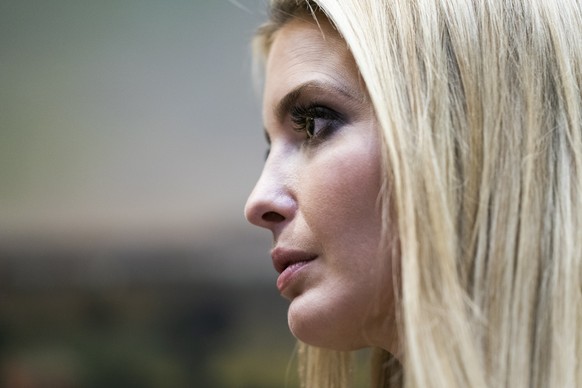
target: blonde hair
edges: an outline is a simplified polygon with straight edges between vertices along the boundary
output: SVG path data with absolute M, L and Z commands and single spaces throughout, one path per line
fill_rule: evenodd
M 261 29 L 255 41 L 259 55 L 266 55 L 277 31 L 289 18 L 307 12 L 328 18 L 348 44 L 364 81 L 382 130 L 385 177 L 383 226 L 396 222 L 401 265 L 398 317 L 401 325 L 402 378 L 390 383 L 394 368 L 389 355 L 380 352 L 374 367 L 375 386 L 436 387 L 582 387 L 582 53 L 582 3 L 576 0 L 320 0 L 272 0 L 272 20 Z M 348 355 L 302 345 L 300 352 L 304 387 L 347 387 Z M 398 217 L 390 218 L 392 207 Z

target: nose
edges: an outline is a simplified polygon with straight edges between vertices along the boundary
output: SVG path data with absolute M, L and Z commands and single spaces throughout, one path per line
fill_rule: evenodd
M 284 172 L 273 163 L 267 162 L 260 177 L 247 201 L 245 208 L 245 215 L 247 220 L 254 225 L 271 230 L 276 238 L 281 228 L 292 219 L 297 209 L 297 203 L 288 184 L 287 184 Z

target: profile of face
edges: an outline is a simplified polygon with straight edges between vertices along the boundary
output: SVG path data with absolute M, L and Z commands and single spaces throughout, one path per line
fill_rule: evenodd
M 245 211 L 247 219 L 253 224 L 271 230 L 275 245 L 271 253 L 275 268 L 280 274 L 276 283 L 280 293 L 290 301 L 288 316 L 290 329 L 297 338 L 311 345 L 340 350 L 351 350 L 371 345 L 392 349 L 395 335 L 393 285 L 390 259 L 380 247 L 382 231 L 379 197 L 382 177 L 379 131 L 373 108 L 348 46 L 323 15 L 319 20 L 294 18 L 277 31 L 267 61 L 263 108 L 263 118 L 270 149 L 262 174 L 248 200 Z

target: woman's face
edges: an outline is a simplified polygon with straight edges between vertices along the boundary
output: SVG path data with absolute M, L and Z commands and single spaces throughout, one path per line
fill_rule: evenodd
M 280 274 L 277 283 L 280 293 L 291 302 L 288 317 L 291 330 L 296 337 L 309 344 L 340 350 L 354 349 L 369 345 L 390 348 L 394 338 L 393 286 L 390 261 L 379 249 L 381 237 L 381 215 L 379 200 L 381 182 L 380 143 L 378 125 L 363 83 L 359 77 L 356 65 L 345 43 L 325 18 L 321 17 L 318 25 L 313 21 L 294 19 L 283 26 L 276 34 L 268 59 L 264 94 L 263 117 L 270 150 L 261 176 L 248 200 L 245 211 L 249 222 L 272 231 L 274 240 L 272 257 L 275 268 Z

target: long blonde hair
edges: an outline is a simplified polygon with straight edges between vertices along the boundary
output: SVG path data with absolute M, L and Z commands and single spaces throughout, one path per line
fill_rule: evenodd
M 395 369 L 389 355 L 380 353 L 373 367 L 375 386 L 402 385 L 406 387 L 582 387 L 582 3 L 577 0 L 287 0 L 271 1 L 272 18 L 260 31 L 255 41 L 259 56 L 266 55 L 277 30 L 292 16 L 307 12 L 329 18 L 349 46 L 364 81 L 382 129 L 385 182 L 383 195 L 385 228 L 396 221 L 401 265 L 398 317 L 401 325 L 402 379 L 392 379 Z M 347 385 L 348 355 L 302 345 L 300 352 L 304 387 L 342 387 Z

